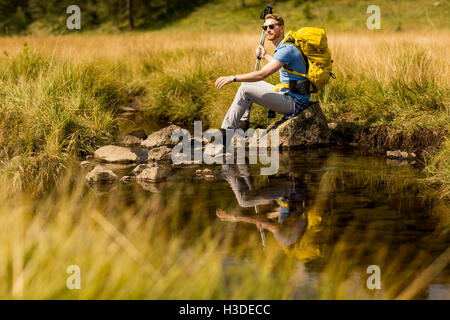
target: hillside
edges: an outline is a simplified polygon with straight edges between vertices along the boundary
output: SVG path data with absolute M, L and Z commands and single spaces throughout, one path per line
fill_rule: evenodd
M 24 34 L 43 35 L 50 34 L 90 32 L 99 33 L 117 33 L 131 30 L 138 31 L 169 29 L 180 31 L 225 32 L 245 32 L 257 30 L 261 23 L 259 16 L 267 1 L 255 0 L 194 0 L 187 2 L 179 0 L 165 0 L 155 1 L 133 0 L 131 13 L 125 1 L 115 0 L 81 0 L 76 2 L 81 11 L 81 30 L 70 31 L 66 27 L 66 8 L 74 3 L 68 0 L 40 2 L 36 0 L 16 0 L 10 1 L 0 0 L 0 33 L 5 35 Z M 370 1 L 352 0 L 290 0 L 288 1 L 273 1 L 274 12 L 282 15 L 290 28 L 294 29 L 306 25 L 320 26 L 332 31 L 367 31 L 366 21 L 372 13 L 366 13 L 369 6 L 375 4 Z M 449 0 L 380 0 L 375 3 L 380 8 L 381 20 L 381 31 L 429 31 L 449 29 L 450 25 L 448 19 L 450 12 Z
M 370 1 L 348 0 L 333 1 L 329 0 L 317 0 L 313 1 L 301 0 L 293 0 L 289 1 L 274 1 L 274 12 L 283 16 L 286 24 L 293 29 L 299 28 L 305 25 L 319 26 L 334 31 L 367 31 L 366 21 L 370 14 L 366 13 L 368 6 L 374 3 Z M 219 0 L 203 5 L 186 17 L 169 25 L 169 28 L 215 32 L 251 31 L 259 28 L 261 23 L 259 16 L 266 2 L 258 0 L 239 0 L 225 1 Z M 450 26 L 448 18 L 450 11 L 449 1 L 379 0 L 376 4 L 380 7 L 381 15 L 381 30 L 390 31 L 399 31 L 448 29 Z

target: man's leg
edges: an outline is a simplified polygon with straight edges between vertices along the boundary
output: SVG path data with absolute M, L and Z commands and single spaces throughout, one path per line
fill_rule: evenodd
M 271 90 L 274 86 L 264 81 L 258 81 L 260 82 L 243 83 L 236 94 L 235 98 L 226 115 L 222 123 L 221 129 L 235 129 L 242 118 L 244 120 L 249 118 L 252 103 L 256 103 L 274 111 L 280 113 L 287 115 L 293 113 L 294 109 L 293 101 L 291 97 L 282 93 L 278 93 Z

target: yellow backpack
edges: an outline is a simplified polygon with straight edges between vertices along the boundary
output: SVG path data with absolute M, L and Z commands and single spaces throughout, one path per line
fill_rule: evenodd
M 329 81 L 331 76 L 335 80 L 335 76 L 332 72 L 332 64 L 331 53 L 328 47 L 326 34 L 324 29 L 313 27 L 304 27 L 295 32 L 290 30 L 281 44 L 291 43 L 296 46 L 304 59 L 306 57 L 305 65 L 308 67 L 308 71 L 306 75 L 295 71 L 285 66 L 281 67 L 288 72 L 305 77 L 310 81 L 310 92 L 316 93 L 325 86 Z M 276 86 L 285 86 L 285 84 L 280 84 Z

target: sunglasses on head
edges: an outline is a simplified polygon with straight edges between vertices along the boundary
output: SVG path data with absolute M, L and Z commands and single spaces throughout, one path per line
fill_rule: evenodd
M 278 24 L 273 24 L 269 25 L 263 25 L 262 28 L 265 32 L 267 29 L 268 28 L 272 30 L 274 29 L 276 25 L 280 25 Z

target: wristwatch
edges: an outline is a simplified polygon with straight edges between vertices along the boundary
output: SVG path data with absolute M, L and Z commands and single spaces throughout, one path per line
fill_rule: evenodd
M 235 75 L 231 76 L 233 77 L 233 82 L 236 82 L 237 78 L 237 76 Z

